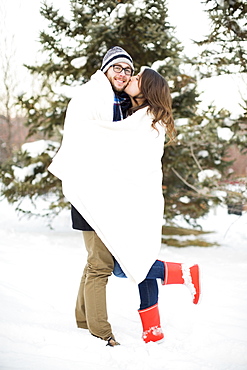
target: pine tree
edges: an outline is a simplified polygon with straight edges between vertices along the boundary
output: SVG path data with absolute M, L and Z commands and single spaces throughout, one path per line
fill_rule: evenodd
M 46 3 L 42 4 L 41 13 L 49 24 L 48 31 L 40 32 L 40 40 L 46 60 L 39 65 L 27 66 L 32 73 L 43 79 L 42 91 L 36 96 L 29 98 L 23 96 L 19 97 L 19 102 L 28 112 L 27 124 L 31 135 L 37 132 L 43 132 L 44 138 L 53 140 L 46 141 L 44 151 L 34 156 L 29 151 L 17 153 L 13 159 L 2 167 L 3 193 L 10 202 L 17 202 L 28 197 L 34 200 L 40 196 L 49 198 L 50 205 L 47 211 L 56 213 L 68 205 L 62 194 L 60 182 L 46 170 L 57 147 L 56 141 L 61 141 L 64 118 L 69 96 L 57 93 L 59 86 L 76 86 L 86 82 L 95 71 L 100 67 L 103 56 L 110 47 L 118 44 L 132 55 L 137 72 L 144 65 L 155 68 L 166 78 L 171 88 L 173 99 L 174 117 L 186 123 L 178 126 L 178 145 L 166 147 L 163 162 L 164 182 L 163 186 L 166 199 L 166 218 L 171 220 L 177 215 L 182 215 L 189 222 L 208 212 L 210 204 L 222 201 L 215 191 L 219 186 L 219 177 L 228 165 L 224 160 L 228 144 L 220 140 L 216 130 L 218 126 L 227 127 L 228 112 L 217 112 L 213 107 L 199 115 L 196 110 L 198 99 L 195 78 L 184 73 L 183 68 L 185 61 L 180 43 L 173 35 L 174 28 L 167 21 L 167 9 L 165 0 L 154 1 L 122 1 L 70 0 L 71 8 L 70 19 L 66 19 L 59 11 Z M 205 175 L 205 169 L 211 169 L 210 175 Z M 20 169 L 24 169 L 22 176 L 18 175 Z M 79 58 L 80 68 L 76 67 Z
M 245 0 L 206 0 L 204 3 L 206 4 L 208 16 L 211 21 L 211 28 L 209 34 L 202 40 L 197 43 L 202 50 L 198 59 L 193 62 L 198 66 L 201 77 L 209 77 L 213 75 L 234 74 L 244 75 L 247 71 L 246 63 L 247 55 L 246 43 L 247 41 L 247 4 Z M 246 137 L 247 123 L 247 100 L 242 98 L 241 106 L 244 112 L 236 120 L 228 119 L 228 124 L 234 134 L 228 145 L 234 144 L 239 150 L 243 154 L 247 155 L 247 141 Z M 236 191 L 230 190 L 226 198 L 227 203 L 231 203 L 242 204 L 246 203 L 246 192 L 245 194 L 246 183 L 246 179 L 240 179 L 243 184 L 242 190 Z M 246 166 L 247 164 L 247 156 L 246 158 Z
M 201 72 L 206 76 L 210 76 L 214 74 L 237 73 L 235 72 L 247 73 L 247 66 L 246 62 L 247 58 L 247 50 L 246 46 L 247 38 L 247 4 L 245 0 L 207 0 L 203 3 L 206 3 L 208 16 L 211 21 L 211 30 L 204 40 L 197 43 L 201 46 L 203 50 L 200 57 Z
M 217 110 L 213 105 L 207 110 L 181 123 L 178 127 L 178 145 L 173 147 L 168 147 L 163 158 L 164 186 L 164 190 L 166 201 L 166 217 L 173 220 L 176 215 L 182 215 L 188 223 L 196 225 L 197 218 L 206 214 L 209 210 L 211 206 L 223 203 L 243 204 L 246 200 L 245 186 L 236 190 L 232 189 L 227 186 L 227 179 L 231 179 L 231 171 L 227 171 L 234 161 L 228 158 L 228 149 L 233 143 L 242 146 L 243 142 L 243 136 L 239 131 L 239 122 L 232 120 L 229 112 L 223 109 Z M 231 138 L 230 140 L 226 138 L 226 135 Z

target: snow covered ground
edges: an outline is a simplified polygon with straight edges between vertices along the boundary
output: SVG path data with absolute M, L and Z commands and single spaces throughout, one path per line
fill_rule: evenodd
M 39 219 L 19 219 L 12 206 L 3 201 L 0 206 L 0 370 L 145 370 L 247 370 L 247 213 L 240 216 L 228 215 L 226 209 L 219 208 L 202 221 L 204 230 L 212 230 L 216 232 L 205 237 L 209 241 L 217 241 L 221 246 L 206 248 L 191 247 L 179 249 L 168 247 L 162 247 L 162 257 L 168 261 L 187 262 L 199 262 L 203 273 L 203 297 L 199 306 L 192 305 L 190 294 L 184 286 L 160 286 L 160 298 L 159 303 L 163 330 L 165 334 L 165 341 L 160 345 L 153 343 L 145 344 L 141 338 L 141 325 L 137 311 L 139 302 L 137 288 L 126 279 L 111 277 L 107 288 L 109 317 L 114 332 L 121 345 L 114 348 L 106 347 L 105 342 L 90 335 L 87 331 L 76 328 L 74 318 L 74 306 L 81 275 L 86 259 L 81 233 L 71 229 L 69 212 L 64 212 L 55 221 L 53 231 L 46 227 L 45 222 Z

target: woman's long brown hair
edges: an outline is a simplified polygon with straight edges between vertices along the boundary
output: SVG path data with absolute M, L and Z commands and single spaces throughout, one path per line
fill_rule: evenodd
M 166 132 L 169 138 L 169 143 L 174 142 L 176 137 L 176 130 L 174 125 L 174 121 L 172 113 L 172 100 L 169 87 L 167 81 L 157 72 L 147 67 L 140 75 L 139 83 L 140 93 L 139 97 L 144 98 L 144 103 L 132 109 L 132 112 L 134 112 L 141 108 L 148 107 L 148 112 L 150 112 L 154 118 L 152 122 L 152 127 L 157 130 L 156 122 L 166 127 Z

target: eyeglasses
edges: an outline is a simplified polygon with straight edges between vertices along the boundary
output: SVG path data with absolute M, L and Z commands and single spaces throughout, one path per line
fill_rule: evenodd
M 113 71 L 117 73 L 121 73 L 123 70 L 126 76 L 131 76 L 132 74 L 132 69 L 128 67 L 124 68 L 122 66 L 118 65 L 113 65 L 112 68 L 113 66 Z

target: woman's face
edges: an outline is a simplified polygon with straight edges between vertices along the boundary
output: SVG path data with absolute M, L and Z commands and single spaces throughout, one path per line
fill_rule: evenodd
M 141 73 L 137 74 L 139 75 L 133 76 L 132 76 L 129 82 L 124 91 L 131 97 L 137 97 L 141 92 L 139 87 L 140 81 L 140 79 Z

